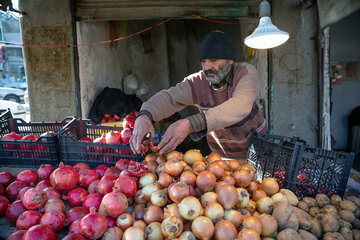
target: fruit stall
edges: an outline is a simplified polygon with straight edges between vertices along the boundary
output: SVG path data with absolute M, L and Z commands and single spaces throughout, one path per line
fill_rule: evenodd
M 237 160 L 223 160 L 218 154 L 212 153 L 206 156 L 196 149 L 180 152 L 175 150 L 165 155 L 159 155 L 156 143 L 147 140 L 142 143 L 142 155 L 133 154 L 128 143 L 131 136 L 136 111 L 124 118 L 121 126 L 97 125 L 88 120 L 69 117 L 60 122 L 27 123 L 20 120 L 11 118 L 1 121 L 0 144 L 0 239 L 47 239 L 51 240 L 60 239 L 102 239 L 106 240 L 169 239 L 264 240 L 277 239 L 281 240 L 294 239 L 360 239 L 360 198 L 344 194 L 353 161 L 353 154 L 335 152 L 312 147 L 299 138 L 291 138 L 266 134 L 253 133 L 245 165 Z

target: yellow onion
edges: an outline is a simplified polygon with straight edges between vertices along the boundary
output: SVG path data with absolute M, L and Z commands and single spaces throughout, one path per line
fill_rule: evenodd
M 260 234 L 254 230 L 252 229 L 242 229 L 239 233 L 237 237 L 237 240 L 259 240 L 262 238 L 260 238 Z M 265 238 L 263 238 L 261 239 L 265 240 Z
M 233 185 L 227 184 L 226 184 L 220 188 L 218 192 L 218 201 L 225 209 L 229 209 L 234 207 L 238 202 L 239 196 L 238 198 L 238 193 L 236 189 Z
M 142 188 L 142 194 L 144 195 L 144 199 L 146 199 L 148 201 L 152 200 L 151 199 L 151 197 L 152 193 L 156 191 L 161 189 L 160 185 L 159 184 L 155 182 L 156 183 L 152 183 L 147 185 Z
M 124 231 L 128 228 L 132 226 L 133 226 L 134 222 L 135 222 L 133 217 L 132 215 L 127 213 L 123 213 L 117 218 L 116 223 L 117 227 L 121 228 L 122 231 Z
M 192 150 L 188 150 L 185 154 L 184 157 L 184 161 L 188 163 L 189 164 L 193 165 L 195 162 L 202 161 L 203 157 L 199 150 L 191 149 Z
M 237 231 L 235 227 L 230 221 L 226 220 L 222 220 L 215 224 L 215 229 L 214 236 L 215 234 L 215 239 L 222 240 L 233 240 L 235 239 L 237 235 Z
M 243 215 L 238 211 L 234 209 L 228 209 L 230 210 L 225 210 L 224 215 L 224 219 L 227 220 L 228 220 L 233 223 L 233 224 L 237 229 L 240 226 L 243 220 Z
M 218 198 L 217 194 L 214 192 L 206 192 L 205 194 L 201 195 L 201 205 L 205 208 L 209 203 L 213 202 L 217 202 L 217 198 Z
M 199 216 L 193 220 L 191 225 L 191 229 L 195 236 L 201 240 L 207 240 L 211 239 L 214 233 L 215 229 L 213 224 L 211 220 L 207 217 L 203 216 Z
M 163 211 L 160 207 L 156 206 L 149 206 L 146 210 L 145 208 L 144 222 L 145 220 L 146 224 L 149 224 L 153 222 L 161 222 L 163 218 Z
M 144 240 L 144 231 L 142 229 L 134 227 L 127 228 L 123 235 L 123 240 Z
M 207 205 L 204 210 L 204 215 L 209 218 L 215 223 L 222 219 L 224 215 L 224 210 L 222 206 L 218 203 L 216 202 L 212 202 Z
M 161 229 L 162 233 L 166 238 L 171 239 L 179 237 L 183 230 L 183 223 L 181 219 L 181 218 L 175 216 L 171 216 L 164 219 L 161 224 Z
M 236 188 L 238 195 L 238 200 L 236 204 L 236 207 L 239 208 L 243 208 L 247 206 L 249 202 L 250 197 L 248 191 L 246 189 L 242 188 Z
M 269 236 L 276 232 L 278 227 L 277 220 L 272 216 L 268 214 L 261 214 L 258 218 L 261 223 L 262 227 L 261 235 L 267 237 L 265 236 Z
M 192 196 L 191 196 L 184 198 L 179 204 L 179 210 L 180 214 L 184 219 L 188 220 L 192 220 L 199 216 L 201 214 L 202 208 L 200 201 L 196 198 Z
M 259 199 L 256 203 L 257 212 L 258 211 L 261 213 L 266 213 L 270 214 L 272 212 L 273 208 L 273 200 L 269 197 L 266 197 Z
M 249 216 L 245 217 L 242 223 L 243 228 L 253 229 L 254 230 L 260 234 L 262 230 L 262 227 L 261 223 L 257 217 L 252 216 Z
M 165 206 L 168 200 L 167 194 L 166 191 L 162 190 L 156 190 L 151 196 L 151 203 L 156 206 L 161 207 Z
M 146 227 L 145 232 L 145 239 L 150 240 L 160 240 L 164 239 L 161 229 L 161 224 L 158 222 L 152 222 Z
M 151 183 L 153 183 L 157 180 L 157 176 L 153 173 L 149 172 L 144 175 L 140 177 L 139 182 L 139 188 L 141 188 Z
M 179 236 L 179 240 L 196 240 L 196 236 L 190 231 L 185 231 Z

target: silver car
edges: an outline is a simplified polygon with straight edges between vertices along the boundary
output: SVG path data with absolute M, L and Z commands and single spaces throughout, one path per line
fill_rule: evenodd
M 10 109 L 11 113 L 14 119 L 15 118 L 20 118 L 26 120 L 26 112 L 24 108 L 21 104 L 15 102 L 3 100 L 0 100 L 0 112 L 7 111 L 5 110 Z
M 19 103 L 23 101 L 24 99 L 24 90 L 20 89 L 13 88 L 1 87 L 0 88 L 0 100 L 5 100 L 17 102 Z

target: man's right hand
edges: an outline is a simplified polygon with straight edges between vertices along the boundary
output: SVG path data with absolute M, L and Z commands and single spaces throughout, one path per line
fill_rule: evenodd
M 140 147 L 141 144 L 144 138 L 148 132 L 150 132 L 152 139 L 155 135 L 155 131 L 152 123 L 148 116 L 144 115 L 142 115 L 137 118 L 136 118 L 135 122 L 132 136 L 129 141 L 130 145 L 132 151 L 137 154 L 141 154 Z

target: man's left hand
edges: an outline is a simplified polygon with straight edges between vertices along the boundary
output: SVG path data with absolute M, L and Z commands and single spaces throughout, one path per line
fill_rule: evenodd
M 161 141 L 158 146 L 159 150 L 160 150 L 159 154 L 165 154 L 175 149 L 179 144 L 183 142 L 183 141 L 193 130 L 191 126 L 190 121 L 187 119 L 181 119 L 170 125 L 163 136 Z

